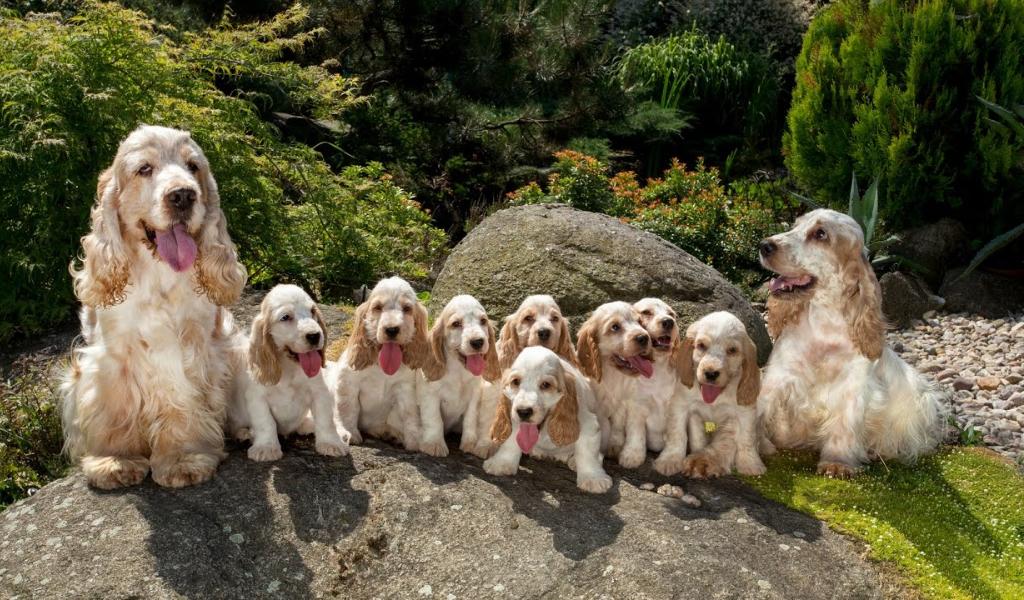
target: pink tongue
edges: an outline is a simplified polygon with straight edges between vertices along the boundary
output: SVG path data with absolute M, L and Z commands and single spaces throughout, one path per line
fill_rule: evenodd
M 485 363 L 483 356 L 479 354 L 466 356 L 466 368 L 475 376 L 479 376 L 483 372 Z
M 710 404 L 714 402 L 720 394 L 722 390 L 721 387 L 703 384 L 700 385 L 702 398 L 705 403 Z
M 653 373 L 653 365 L 651 361 L 640 356 L 635 356 L 628 359 L 628 361 L 633 368 L 639 371 L 642 376 L 646 378 L 652 377 Z
M 196 244 L 183 224 L 179 223 L 174 225 L 170 231 L 156 232 L 156 239 L 157 249 L 160 257 L 165 262 L 176 272 L 183 272 L 188 270 L 194 262 L 197 254 Z
M 387 342 L 382 345 L 378 358 L 381 369 L 388 375 L 392 375 L 398 371 L 402 363 L 403 355 L 401 346 L 397 343 L 393 342 Z
M 300 365 L 306 375 L 311 378 L 317 375 L 321 368 L 321 360 L 320 351 L 314 350 L 309 352 L 303 353 L 298 355 Z
M 524 453 L 529 453 L 532 448 L 537 442 L 539 438 L 539 427 L 535 424 L 525 422 L 520 424 L 516 439 L 517 443 Z
M 769 287 L 771 292 L 777 291 L 786 287 L 803 286 L 809 284 L 811 279 L 809 275 L 803 275 L 799 277 L 787 277 L 781 276 L 774 278 L 770 281 Z

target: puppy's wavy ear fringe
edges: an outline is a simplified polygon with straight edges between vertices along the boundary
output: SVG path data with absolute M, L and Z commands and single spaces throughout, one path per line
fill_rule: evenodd
M 511 413 L 511 401 L 502 390 L 497 407 L 494 419 L 491 426 L 489 434 L 492 442 L 497 445 L 503 444 L 510 436 L 512 432 Z
M 196 279 L 200 288 L 215 305 L 222 306 L 229 306 L 235 303 L 240 295 L 247 279 L 247 271 L 238 259 L 237 250 L 228 233 L 224 214 L 221 208 L 217 185 L 208 167 L 201 182 L 205 199 L 207 214 L 198 236 L 198 254 L 196 264 Z
M 737 404 L 744 406 L 755 406 L 759 395 L 761 384 L 759 367 L 757 361 L 757 348 L 747 335 L 743 342 L 743 351 L 742 372 L 737 391 Z
M 85 306 L 96 307 L 112 306 L 123 302 L 126 296 L 125 291 L 130 273 L 130 261 L 127 248 L 121 234 L 121 225 L 118 211 L 120 191 L 115 177 L 115 166 L 111 166 L 99 176 L 96 201 L 91 210 L 91 232 L 81 238 L 83 254 L 80 258 L 81 268 L 76 267 L 76 261 L 72 261 L 69 268 L 76 296 Z
M 555 351 L 560 357 L 569 362 L 575 367 L 579 367 L 576 354 L 576 350 L 573 344 L 568 324 L 568 320 L 562 317 L 559 338 L 559 342 Z
M 550 438 L 555 445 L 560 447 L 575 443 L 579 436 L 579 422 L 578 417 L 579 407 L 577 395 L 577 379 L 569 373 L 563 373 L 563 395 L 554 408 L 547 421 L 547 430 Z
M 428 341 L 428 317 L 426 308 L 420 303 L 417 302 L 414 312 L 414 330 L 412 338 L 407 347 L 403 353 L 403 363 L 411 369 L 420 369 L 425 367 L 430 359 L 430 345 Z
M 488 335 L 488 350 L 485 356 L 485 368 L 483 374 L 484 379 L 492 383 L 500 380 L 502 369 L 500 368 L 494 327 L 488 323 L 487 327 Z
M 874 360 L 880 357 L 885 344 L 884 337 L 886 326 L 882 312 L 880 287 L 868 260 L 862 249 L 858 248 L 854 256 L 847 260 L 843 273 L 846 292 L 842 309 L 848 325 L 850 335 L 854 344 L 865 357 Z
M 321 365 L 326 363 L 325 349 L 328 347 L 329 341 L 328 330 L 319 307 L 318 307 L 314 301 L 312 312 L 313 316 L 321 330 L 322 341 L 322 345 L 319 351 L 321 359 Z
M 688 331 L 686 335 L 677 346 L 673 352 L 672 359 L 672 364 L 675 369 L 680 382 L 687 387 L 692 387 L 695 376 L 695 371 L 693 362 L 694 336 Z
M 349 367 L 355 370 L 362 370 L 373 365 L 377 357 L 376 343 L 367 336 L 365 324 L 365 319 L 370 307 L 370 302 L 366 301 L 357 308 L 353 317 L 351 332 L 346 347 L 346 354 L 348 358 Z
M 578 365 L 582 372 L 596 382 L 600 382 L 602 378 L 602 366 L 597 332 L 598 324 L 593 316 L 584 323 L 578 334 L 576 352 Z
M 516 331 L 518 319 L 517 313 L 507 317 L 500 333 L 497 346 L 499 359 L 499 366 L 501 370 L 508 369 L 513 363 L 515 359 L 522 350 L 522 346 L 519 342 L 518 335 Z
M 429 352 L 421 368 L 422 368 L 424 375 L 428 381 L 435 381 L 441 378 L 444 374 L 447 362 L 444 345 L 445 341 L 445 331 L 444 322 L 447 316 L 443 313 L 438 317 L 429 333 Z
M 254 320 L 251 327 L 248 357 L 249 370 L 256 381 L 263 385 L 268 386 L 276 385 L 280 381 L 281 373 L 278 351 L 270 332 L 270 320 L 268 314 L 269 308 L 265 299 L 259 314 Z

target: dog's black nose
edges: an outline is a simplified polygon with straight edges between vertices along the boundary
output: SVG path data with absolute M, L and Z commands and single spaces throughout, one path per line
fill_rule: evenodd
M 532 408 L 520 408 L 515 411 L 519 417 L 521 421 L 526 421 L 532 416 L 534 412 Z
M 777 245 L 769 239 L 765 239 L 760 242 L 759 247 L 760 254 L 764 257 L 768 257 L 772 255 L 777 249 Z
M 178 188 L 168 193 L 166 197 L 167 201 L 177 210 L 183 212 L 191 209 L 196 199 L 196 194 L 195 190 L 188 188 Z
M 305 336 L 306 339 L 311 346 L 315 346 L 319 344 L 321 336 L 320 332 L 314 332 L 312 333 L 307 333 Z
M 479 350 L 483 347 L 485 339 L 481 338 L 477 338 L 470 341 L 471 347 L 477 350 Z
M 640 334 L 635 337 L 635 341 L 642 346 L 646 346 L 649 341 L 649 336 L 646 334 Z
M 671 331 L 675 324 L 674 320 L 670 318 L 666 318 L 662 320 L 661 326 L 663 330 L 667 331 Z
M 704 375 L 705 379 L 709 381 L 716 381 L 720 374 L 720 371 L 715 371 L 705 370 Z
M 397 337 L 400 332 L 400 327 L 396 326 L 391 327 L 387 327 L 384 331 L 388 338 L 393 339 Z
M 551 330 L 547 328 L 543 328 L 538 330 L 537 334 L 539 339 L 543 341 L 547 341 L 551 335 Z

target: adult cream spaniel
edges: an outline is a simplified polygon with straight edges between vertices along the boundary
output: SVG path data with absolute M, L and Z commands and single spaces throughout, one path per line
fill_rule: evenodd
M 499 365 L 503 371 L 509 367 L 522 349 L 531 346 L 541 346 L 552 350 L 562 358 L 575 365 L 576 358 L 567 319 L 563 317 L 560 308 L 551 295 L 532 295 L 524 299 L 516 312 L 506 318 L 498 340 Z
M 394 440 L 409 450 L 418 450 L 421 434 L 420 417 L 416 399 L 416 371 L 426 365 L 429 358 L 427 335 L 427 312 L 408 282 L 396 276 L 380 281 L 372 290 L 368 299 L 357 308 L 347 346 L 339 361 L 330 367 L 327 377 L 334 394 L 343 423 L 351 435 L 351 443 L 362 443 L 361 433 L 378 438 Z
M 328 388 L 322 370 L 326 340 L 326 328 L 316 303 L 299 287 L 292 285 L 277 285 L 263 298 L 259 313 L 253 321 L 250 336 L 237 335 L 235 346 L 235 370 L 228 413 L 228 432 L 238 440 L 252 440 L 247 456 L 254 461 L 278 460 L 282 455 L 278 435 L 315 433 L 315 448 L 318 453 L 330 456 L 347 455 L 350 435 L 337 418 L 333 396 Z
M 729 312 L 720 311 L 709 314 L 691 325 L 687 330 L 681 351 L 686 360 L 682 365 L 681 378 L 689 392 L 686 396 L 686 410 L 689 427 L 691 454 L 685 458 L 680 466 L 683 474 L 695 478 L 709 478 L 730 474 L 733 468 L 745 475 L 762 475 L 766 469 L 758 454 L 756 403 L 760 389 L 760 371 L 757 361 L 757 349 L 740 320 Z M 709 446 L 704 422 L 713 422 L 716 426 Z M 678 431 L 683 430 L 683 423 L 674 423 Z
M 618 456 L 620 465 L 629 468 L 638 467 L 646 459 L 646 412 L 643 406 L 635 407 L 633 401 L 639 396 L 637 378 L 650 379 L 654 373 L 653 353 L 650 335 L 639 320 L 640 314 L 627 302 L 611 302 L 598 307 L 579 330 L 577 341 L 577 358 L 581 371 L 591 379 L 597 392 L 599 416 L 607 426 L 607 443 L 603 445 L 609 456 Z
M 944 394 L 923 378 L 886 346 L 879 285 L 868 260 L 861 228 L 851 217 L 831 210 L 818 209 L 801 216 L 791 230 L 760 242 L 761 264 L 779 275 L 771 280 L 768 304 L 768 329 L 775 339 L 775 347 L 765 371 L 759 411 L 769 440 L 779 447 L 810 446 L 820 450 L 819 473 L 833 477 L 851 477 L 866 460 L 878 457 L 909 462 L 934 448 L 942 437 Z M 771 444 L 765 443 L 764 451 L 771 451 Z
M 521 352 L 503 376 L 500 399 L 490 434 L 494 443 L 499 445 L 494 455 L 483 463 L 485 471 L 493 475 L 515 475 L 523 454 L 564 461 L 577 472 L 577 486 L 586 492 L 601 493 L 609 490 L 613 482 L 603 469 L 600 451 L 601 433 L 595 410 L 595 397 L 589 382 L 574 366 L 545 347 L 528 347 Z
M 423 435 L 420 450 L 435 456 L 446 456 L 449 451 L 444 439 L 445 431 L 461 431 L 460 450 L 486 458 L 490 449 L 490 441 L 482 424 L 489 425 L 493 419 L 495 403 L 485 403 L 483 396 L 485 382 L 494 382 L 500 378 L 494 330 L 484 309 L 476 299 L 468 295 L 459 295 L 450 300 L 437 318 L 429 335 L 431 358 L 424 366 L 417 381 L 417 390 Z
M 67 452 L 79 460 L 90 485 L 108 489 L 140 483 L 150 469 L 157 484 L 177 488 L 211 479 L 223 457 L 229 337 L 233 327 L 226 306 L 236 302 L 247 278 L 227 231 L 214 178 L 204 154 L 186 131 L 143 125 L 121 142 L 112 165 L 99 176 L 97 199 L 91 213 L 91 232 L 82 238 L 81 266 L 71 265 L 75 294 L 82 303 L 81 318 L 84 347 L 76 349 L 62 387 L 62 413 Z

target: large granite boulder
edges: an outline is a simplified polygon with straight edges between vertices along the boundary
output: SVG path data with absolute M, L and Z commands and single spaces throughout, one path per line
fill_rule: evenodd
M 975 270 L 962 279 L 958 279 L 964 268 L 948 271 L 939 293 L 946 301 L 945 309 L 951 312 L 963 312 L 974 313 L 987 318 L 1001 318 L 1013 313 L 1024 311 L 1024 279 L 1005 276 L 980 270 Z
M 760 362 L 766 361 L 771 345 L 762 317 L 750 305 L 740 291 L 715 270 L 665 240 L 606 215 L 581 211 L 559 204 L 512 207 L 489 216 L 452 250 L 433 288 L 432 303 L 437 310 L 456 294 L 469 293 L 477 297 L 492 316 L 499 319 L 513 312 L 528 294 L 550 293 L 576 328 L 596 306 L 612 300 L 635 301 L 651 295 L 665 299 L 679 314 L 682 327 L 714 310 L 730 310 L 741 319 L 758 347 Z
M 910 326 L 914 320 L 920 320 L 926 312 L 939 309 L 944 305 L 944 299 L 931 293 L 926 283 L 915 275 L 898 272 L 890 272 L 882 276 L 879 282 L 882 294 L 882 309 L 888 323 L 893 326 L 903 328 Z
M 900 241 L 895 244 L 891 250 L 892 255 L 903 257 L 924 268 L 923 277 L 932 290 L 937 290 L 943 281 L 944 275 L 950 268 L 967 263 L 970 253 L 970 238 L 965 227 L 959 222 L 950 218 L 944 219 L 899 233 Z
M 665 479 L 650 470 L 624 471 L 612 468 L 615 485 L 607 495 L 587 495 L 576 490 L 573 474 L 563 465 L 526 459 L 517 479 L 486 476 L 478 459 L 457 453 L 441 460 L 380 445 L 357 447 L 350 458 L 330 459 L 313 454 L 304 440 L 285 447 L 285 458 L 272 464 L 253 463 L 236 449 L 209 483 L 181 490 L 162 489 L 151 482 L 116 492 L 92 491 L 78 473 L 53 483 L 0 514 L 0 597 L 9 598 L 442 598 L 674 598 L 880 598 L 885 584 L 861 556 L 861 549 L 813 519 L 766 500 L 734 478 L 704 484 L 673 479 L 704 501 L 700 508 L 638 488 L 644 482 L 662 483 Z

